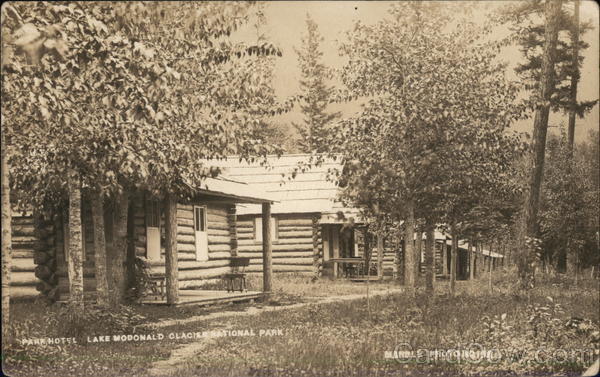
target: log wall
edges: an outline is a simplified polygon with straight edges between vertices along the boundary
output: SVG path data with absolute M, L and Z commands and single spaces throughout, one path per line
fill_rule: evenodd
M 313 230 L 313 218 L 311 214 L 298 214 L 296 215 L 273 215 L 276 219 L 278 239 L 272 241 L 273 259 L 273 272 L 292 272 L 315 273 L 314 265 L 320 260 L 319 255 L 322 251 L 322 247 L 317 246 L 316 256 Z M 250 265 L 246 268 L 246 272 L 262 272 L 262 243 L 254 239 L 254 219 L 261 216 L 251 215 L 237 215 L 237 222 L 238 256 L 250 257 Z M 319 244 L 321 244 L 319 231 Z
M 27 212 L 14 212 L 12 216 L 12 253 L 11 276 L 11 298 L 32 298 L 38 296 L 39 292 L 47 293 L 54 287 L 56 278 L 54 274 L 55 266 L 54 243 L 54 224 L 52 219 L 43 218 L 37 214 L 35 218 L 30 211 Z M 44 277 L 40 281 L 37 276 Z
M 208 261 L 196 262 L 196 255 L 193 204 L 177 203 L 177 238 L 179 281 L 179 289 L 192 289 L 199 288 L 206 284 L 208 279 L 215 278 L 231 271 L 229 258 L 235 254 L 236 238 L 231 236 L 235 230 L 235 221 L 231 222 L 236 213 L 232 211 L 233 205 L 225 204 L 207 204 L 207 213 L 208 253 Z M 145 227 L 141 226 L 136 233 L 136 256 L 145 256 Z M 163 273 L 165 264 L 164 259 L 157 261 L 149 261 L 153 273 Z M 164 246 L 161 245 L 161 253 L 164 257 Z M 161 220 L 162 225 L 165 220 Z

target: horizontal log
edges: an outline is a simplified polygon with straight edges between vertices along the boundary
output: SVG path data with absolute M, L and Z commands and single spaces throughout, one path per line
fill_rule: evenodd
M 308 244 L 282 244 L 272 243 L 272 251 L 312 251 L 312 245 Z M 238 245 L 238 251 L 243 252 L 262 251 L 262 244 L 258 244 L 254 245 Z
M 190 252 L 195 253 L 196 251 L 196 249 L 195 244 L 182 244 L 178 243 L 177 246 L 177 250 L 183 252 Z
M 273 252 L 272 255 L 273 259 L 282 258 L 297 257 L 301 257 L 308 258 L 312 260 L 313 256 L 313 251 L 297 251 L 295 252 Z M 262 258 L 262 252 L 243 252 L 239 251 L 239 256 L 253 258 L 258 258 L 258 259 Z
M 183 260 L 178 262 L 179 277 L 181 278 L 183 271 L 194 270 L 201 270 L 217 268 L 222 267 L 228 267 L 231 261 L 224 259 L 220 260 L 211 260 L 200 262 L 193 260 Z M 164 261 L 152 261 L 151 272 L 161 274 L 165 273 L 165 268 Z
M 312 230 L 307 230 L 305 231 L 280 231 L 279 230 L 278 235 L 280 239 L 287 238 L 312 238 L 313 232 L 312 234 Z
M 298 265 L 313 266 L 313 258 L 273 258 L 273 266 L 294 265 Z M 262 265 L 262 259 L 258 258 L 252 258 L 250 261 L 250 265 Z
M 310 244 L 312 248 L 313 241 L 312 238 L 291 238 L 287 239 L 283 238 L 279 238 L 279 239 L 272 241 L 272 244 L 285 245 L 299 245 Z M 244 245 L 251 246 L 257 244 L 262 244 L 262 242 L 254 239 L 238 239 L 238 245 Z
M 211 224 L 209 224 L 207 231 L 209 237 L 214 236 L 223 236 L 230 237 L 230 229 L 218 229 L 211 227 Z
M 187 280 L 191 280 L 204 279 L 213 277 L 220 276 L 231 271 L 231 268 L 228 266 L 224 267 L 217 267 L 199 270 L 188 270 L 179 272 L 179 280 L 183 281 Z
M 35 236 L 31 235 L 24 235 L 22 236 L 18 236 L 12 237 L 12 242 L 15 243 L 34 243 L 37 239 Z
M 192 210 L 188 210 L 180 209 L 178 207 L 177 211 L 177 215 L 176 215 L 178 219 L 184 219 L 193 220 L 194 218 L 194 214 Z
M 314 271 L 312 266 L 308 267 L 306 266 L 290 265 L 292 266 L 277 265 L 273 265 L 273 272 L 312 272 Z M 262 272 L 262 265 L 250 265 L 244 270 L 247 272 Z
M 228 232 L 230 228 L 230 224 L 228 222 L 222 221 L 208 221 L 208 228 L 210 232 L 210 229 L 223 230 L 227 230 Z
M 177 237 L 177 243 L 180 244 L 191 244 L 195 245 L 196 240 L 194 235 L 182 235 L 178 234 Z
M 180 236 L 180 235 L 193 236 L 195 235 L 194 227 L 182 225 L 177 227 L 177 235 Z
M 35 286 L 38 280 L 34 274 L 35 273 L 29 272 L 15 272 L 11 273 L 11 286 Z
M 296 231 L 307 231 L 312 232 L 313 230 L 311 226 L 282 226 L 280 223 L 278 227 L 279 231 L 279 232 Z
M 231 250 L 231 246 L 229 243 L 223 244 L 209 244 L 208 247 L 209 253 L 213 252 L 224 251 L 230 252 Z
M 224 259 L 231 258 L 231 252 L 229 251 L 213 251 L 209 250 L 209 259 Z
M 177 223 L 178 227 L 181 226 L 188 226 L 192 227 L 196 224 L 194 224 L 194 220 L 192 219 L 177 218 Z
M 214 215 L 222 217 L 226 217 L 228 215 L 228 211 L 226 207 L 209 205 L 207 209 L 207 214 L 210 215 Z
M 28 216 L 24 217 L 13 214 L 11 221 L 11 225 L 15 226 L 20 225 L 29 225 L 33 226 L 33 218 Z
M 195 207 L 191 204 L 185 203 L 177 203 L 177 210 L 180 210 L 193 211 L 193 207 Z
M 35 229 L 33 225 L 34 224 L 22 224 L 18 225 L 16 224 L 12 226 L 12 233 L 13 237 L 22 236 L 34 236 Z
M 34 243 L 32 242 L 17 242 L 13 241 L 12 244 L 12 249 L 15 250 L 26 250 L 33 251 Z
M 14 250 L 13 249 L 12 254 L 13 259 L 28 258 L 33 258 L 34 253 L 33 250 Z
M 33 284 L 29 286 L 11 286 L 10 290 L 10 294 L 11 298 L 31 298 L 39 296 L 39 292 L 36 289 L 35 285 Z
M 211 214 L 207 214 L 207 222 L 209 223 L 209 227 L 211 223 L 226 223 L 227 225 L 227 216 L 225 215 L 219 215 Z
M 208 235 L 208 243 L 209 245 L 214 244 L 229 244 L 231 240 L 232 239 L 228 236 L 214 236 Z
M 312 227 L 312 219 L 310 218 L 279 218 L 278 222 L 280 226 L 301 226 Z
M 26 258 L 28 259 L 22 258 L 13 258 L 12 260 L 11 267 L 11 271 L 16 272 L 32 272 L 35 270 L 36 266 L 32 258 Z

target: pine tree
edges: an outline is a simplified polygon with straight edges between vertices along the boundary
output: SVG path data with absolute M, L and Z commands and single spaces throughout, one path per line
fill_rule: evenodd
M 334 88 L 325 83 L 329 76 L 329 69 L 321 62 L 323 54 L 320 50 L 320 44 L 324 39 L 319 33 L 317 23 L 307 14 L 306 22 L 307 32 L 302 39 L 302 48 L 296 51 L 299 57 L 301 72 L 300 86 L 303 100 L 299 105 L 304 116 L 304 124 L 293 124 L 298 130 L 302 138 L 300 145 L 302 152 L 325 152 L 330 141 L 328 129 L 328 125 L 341 114 L 337 112 L 326 112 Z

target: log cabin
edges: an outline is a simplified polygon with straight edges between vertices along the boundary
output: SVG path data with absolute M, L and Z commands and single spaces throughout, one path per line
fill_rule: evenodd
M 127 263 L 136 257 L 144 260 L 153 275 L 167 275 L 171 273 L 179 292 L 195 290 L 231 271 L 230 259 L 238 255 L 236 204 L 245 203 L 260 205 L 262 218 L 268 219 L 272 201 L 271 195 L 245 184 L 222 179 L 207 178 L 201 188 L 194 189 L 193 194 L 186 199 L 178 199 L 176 205 L 176 256 L 173 260 L 175 272 L 170 271 L 166 257 L 165 238 L 165 201 L 154 200 L 150 195 L 138 192 L 130 195 L 129 219 L 127 233 L 129 244 Z M 54 216 L 55 241 L 36 258 L 36 275 L 39 281 L 37 290 L 55 300 L 67 300 L 69 293 L 66 256 L 68 241 L 68 224 L 62 220 L 65 216 Z M 86 296 L 94 296 L 95 286 L 93 229 L 90 203 L 82 200 L 82 219 L 84 262 L 84 292 Z M 269 242 L 258 244 L 261 263 L 264 262 L 264 291 L 270 291 L 270 260 L 271 246 Z M 105 209 L 107 255 L 110 259 L 113 238 L 112 229 L 112 210 L 109 205 Z M 267 220 L 266 231 L 270 231 Z
M 246 183 L 252 187 L 266 192 L 278 201 L 272 207 L 272 216 L 273 272 L 292 272 L 321 275 L 333 275 L 337 270 L 331 261 L 343 257 L 351 258 L 362 257 L 364 252 L 364 225 L 359 209 L 346 206 L 339 200 L 340 189 L 333 179 L 335 172 L 341 170 L 341 164 L 331 159 L 325 158 L 323 162 L 317 166 L 308 166 L 311 158 L 310 154 L 291 154 L 280 156 L 268 156 L 265 164 L 241 161 L 235 156 L 229 158 L 220 165 L 224 175 L 230 179 Z M 260 272 L 262 268 L 260 258 L 260 244 L 262 240 L 260 206 L 252 204 L 237 204 L 238 255 L 250 257 L 249 272 Z M 384 256 L 384 266 L 389 272 L 393 268 L 395 251 L 386 248 Z M 344 223 L 348 223 L 352 217 L 354 225 L 348 232 L 349 243 L 341 239 L 340 232 Z

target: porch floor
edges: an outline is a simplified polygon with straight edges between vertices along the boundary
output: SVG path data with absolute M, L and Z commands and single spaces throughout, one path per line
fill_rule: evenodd
M 173 306 L 202 305 L 208 305 L 220 303 L 238 302 L 248 301 L 263 297 L 263 293 L 258 291 L 233 292 L 229 292 L 221 290 L 179 290 L 179 302 Z M 147 297 L 141 300 L 141 304 L 154 305 L 167 305 L 166 298 L 164 299 L 157 297 Z

